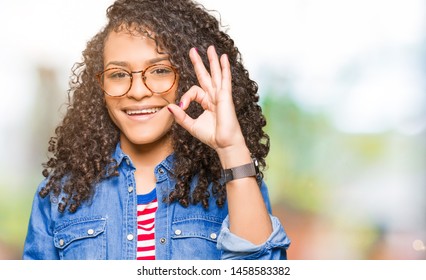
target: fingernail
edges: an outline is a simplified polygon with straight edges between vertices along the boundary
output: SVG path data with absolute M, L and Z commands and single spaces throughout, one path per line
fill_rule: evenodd
M 170 111 L 169 112 L 173 114 L 172 109 L 169 107 L 166 108 Z
M 183 108 L 183 102 L 180 102 L 179 105 L 180 108 Z

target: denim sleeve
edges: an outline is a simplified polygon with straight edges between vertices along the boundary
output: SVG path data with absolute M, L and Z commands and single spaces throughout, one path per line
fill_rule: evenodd
M 223 251 L 222 255 L 222 259 L 260 260 L 280 260 L 287 259 L 286 251 L 290 245 L 290 241 L 285 232 L 278 218 L 270 215 L 273 228 L 273 232 L 265 243 L 258 245 L 256 245 L 235 235 L 229 231 L 229 222 L 228 217 L 224 220 L 218 240 L 218 249 Z
M 278 218 L 272 215 L 267 188 L 264 182 L 261 183 L 261 191 L 266 205 L 270 215 L 273 231 L 264 244 L 256 245 L 231 233 L 229 229 L 229 216 L 226 217 L 222 224 L 222 227 L 218 239 L 217 248 L 223 251 L 221 259 L 261 260 L 278 260 L 287 259 L 287 254 L 286 252 L 291 242 L 286 233 Z
M 45 185 L 46 181 L 43 181 L 39 186 L 34 197 L 31 213 L 29 221 L 27 233 L 24 245 L 23 258 L 25 260 L 51 260 L 58 259 L 59 257 L 53 241 L 53 231 L 50 222 L 51 204 L 49 198 L 49 196 L 43 199 L 37 194 L 41 187 Z

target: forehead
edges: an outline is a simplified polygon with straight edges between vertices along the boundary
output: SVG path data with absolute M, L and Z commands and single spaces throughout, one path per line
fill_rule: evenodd
M 122 29 L 117 31 L 111 31 L 106 38 L 104 49 L 104 63 L 107 63 L 111 61 L 115 61 L 126 62 L 130 64 L 137 63 L 142 63 L 145 61 L 161 56 L 157 51 L 156 41 L 153 38 L 141 33 L 125 29 Z

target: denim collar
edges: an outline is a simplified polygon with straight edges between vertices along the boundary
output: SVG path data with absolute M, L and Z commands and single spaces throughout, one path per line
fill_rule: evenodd
M 115 149 L 113 156 L 113 158 L 117 163 L 118 167 L 122 164 L 123 160 L 127 162 L 130 166 L 134 167 L 130 157 L 126 154 L 125 154 L 121 148 L 120 142 L 118 142 Z M 163 166 L 168 172 L 173 173 L 174 153 L 173 153 L 169 155 L 156 167 Z

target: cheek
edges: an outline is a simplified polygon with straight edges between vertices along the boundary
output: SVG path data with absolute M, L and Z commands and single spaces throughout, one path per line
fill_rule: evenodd
M 114 112 L 115 114 L 114 108 L 117 107 L 117 101 L 115 100 L 111 100 L 107 98 L 106 98 L 104 103 L 110 117 L 116 125 L 117 123 L 115 116 L 114 118 Z
M 111 106 L 112 106 L 111 103 L 112 103 L 110 99 L 109 98 L 105 96 L 104 99 L 104 104 L 107 110 L 109 111 Z
M 178 101 L 176 101 L 176 96 L 178 95 L 174 94 L 170 94 L 162 97 L 160 97 L 168 103 L 166 104 L 178 104 Z
M 179 100 L 176 100 L 178 96 L 178 83 L 177 81 L 171 92 L 164 97 L 168 103 L 172 103 L 174 104 L 179 103 Z

